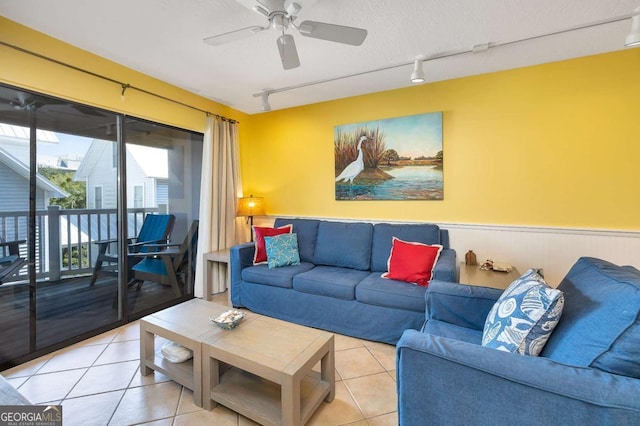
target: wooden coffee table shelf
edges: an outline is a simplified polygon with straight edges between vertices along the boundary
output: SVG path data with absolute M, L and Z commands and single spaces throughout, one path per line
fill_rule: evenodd
M 236 368 L 232 368 L 223 374 L 219 384 L 210 392 L 213 400 L 237 412 L 243 413 L 247 417 L 263 425 L 282 425 L 282 399 L 280 385 Z M 318 373 L 315 378 L 307 374 L 300 382 L 300 401 L 301 409 L 300 420 L 301 424 L 306 423 L 330 391 L 330 384 L 321 380 Z

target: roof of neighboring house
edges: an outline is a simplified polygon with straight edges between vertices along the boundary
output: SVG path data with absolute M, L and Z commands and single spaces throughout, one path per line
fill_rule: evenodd
M 28 127 L 7 124 L 5 123 L 0 123 L 0 136 L 4 136 L 13 137 L 23 140 L 28 140 L 30 136 L 29 129 Z M 36 140 L 43 142 L 49 142 L 58 143 L 59 141 L 55 133 L 51 131 L 40 129 L 36 129 Z
M 0 163 L 4 164 L 28 181 L 30 173 L 29 167 L 17 158 L 12 155 L 0 146 Z M 52 192 L 51 197 L 62 198 L 67 197 L 70 195 L 40 174 L 36 172 L 36 183 L 37 187 L 45 191 Z
M 105 158 L 107 154 L 105 150 L 111 146 L 112 142 L 98 139 L 94 139 L 84 156 L 82 161 L 74 174 L 74 180 L 80 180 L 88 178 L 98 163 L 108 161 L 111 165 L 111 157 Z M 110 155 L 110 150 L 108 154 Z
M 146 177 L 164 179 L 168 179 L 168 151 L 164 149 L 128 143 L 126 146 L 127 151 L 143 172 Z M 88 177 L 99 163 L 103 163 L 107 154 L 110 165 L 111 157 L 111 145 L 113 142 L 104 140 L 94 139 L 89 148 L 76 172 L 74 179 L 79 180 Z M 108 149 L 110 151 L 104 152 Z
M 164 149 L 132 144 L 127 144 L 127 149 L 144 172 L 147 177 L 164 178 L 168 178 L 168 151 Z

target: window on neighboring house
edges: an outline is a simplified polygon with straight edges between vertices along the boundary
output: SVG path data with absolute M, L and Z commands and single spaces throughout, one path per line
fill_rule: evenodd
M 94 208 L 97 209 L 102 209 L 103 203 L 103 189 L 101 186 L 98 186 L 94 187 Z
M 133 189 L 134 189 L 134 194 L 133 207 L 136 208 L 140 208 L 144 207 L 144 198 L 143 185 L 135 185 Z

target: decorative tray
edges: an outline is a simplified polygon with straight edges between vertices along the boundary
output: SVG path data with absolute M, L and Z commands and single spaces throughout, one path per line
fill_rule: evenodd
M 234 328 L 241 322 L 245 315 L 245 313 L 237 310 L 228 310 L 219 315 L 216 317 L 209 318 L 212 322 L 223 329 L 230 330 Z

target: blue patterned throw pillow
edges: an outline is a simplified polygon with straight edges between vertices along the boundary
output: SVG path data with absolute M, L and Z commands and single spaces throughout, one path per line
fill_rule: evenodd
M 539 355 L 560 318 L 564 304 L 564 297 L 561 291 L 551 288 L 534 269 L 530 269 L 508 287 L 494 305 L 486 318 L 483 334 L 482 345 L 487 347 L 518 354 L 535 356 Z
M 297 233 L 291 233 L 270 237 L 264 237 L 267 256 L 267 261 L 269 269 L 283 266 L 300 264 L 299 251 L 298 252 Z

